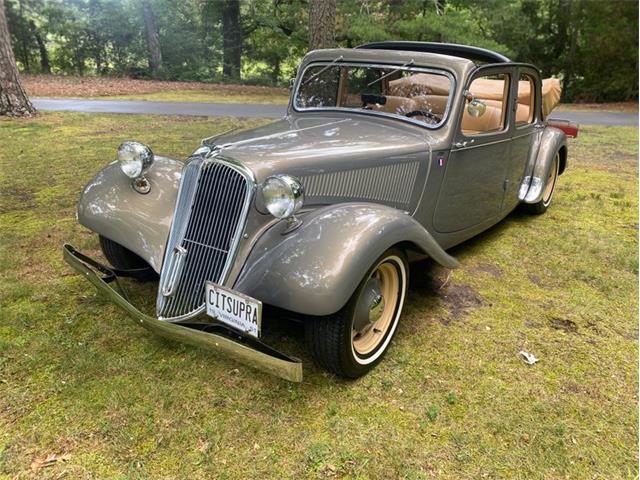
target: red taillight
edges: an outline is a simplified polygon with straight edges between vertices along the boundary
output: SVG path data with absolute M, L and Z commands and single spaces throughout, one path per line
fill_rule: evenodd
M 565 120 L 558 120 L 554 119 L 552 120 L 548 120 L 547 123 L 549 126 L 560 129 L 565 133 L 567 137 L 576 138 L 578 134 L 579 125 Z

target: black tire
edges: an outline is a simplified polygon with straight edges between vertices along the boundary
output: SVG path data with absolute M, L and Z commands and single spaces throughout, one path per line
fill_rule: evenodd
M 534 204 L 522 204 L 522 210 L 527 213 L 533 215 L 540 215 L 545 213 L 551 204 L 551 203 L 559 175 L 560 159 L 559 151 L 555 156 L 548 181 L 552 181 L 550 191 L 543 192 L 543 198 L 538 202 Z
M 135 277 L 139 280 L 148 281 L 157 279 L 158 275 L 149 265 L 145 260 L 121 245 L 103 236 L 99 235 L 99 240 L 102 252 L 108 261 L 115 269 L 122 270 L 126 270 L 147 268 L 148 270 Z
M 404 252 L 396 248 L 388 250 L 375 261 L 345 306 L 335 314 L 323 317 L 305 317 L 305 338 L 308 349 L 319 366 L 342 377 L 353 379 L 363 376 L 375 367 L 382 359 L 387 350 L 396 331 L 408 287 L 409 275 L 408 263 Z M 384 263 L 396 268 L 399 282 L 396 302 L 392 307 L 391 321 L 373 349 L 365 355 L 360 355 L 354 346 L 357 338 L 353 336 L 356 313 L 356 306 L 368 282 Z M 387 312 L 385 304 L 381 317 Z

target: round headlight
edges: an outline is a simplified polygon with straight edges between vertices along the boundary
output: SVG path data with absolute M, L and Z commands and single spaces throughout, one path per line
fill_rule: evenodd
M 121 144 L 117 151 L 117 159 L 124 174 L 131 178 L 136 178 L 141 176 L 152 164 L 154 157 L 153 153 L 149 147 L 139 142 L 127 141 Z
M 304 198 L 304 190 L 298 179 L 288 175 L 276 175 L 267 178 L 262 187 L 262 192 L 265 206 L 272 215 L 277 218 L 284 218 L 289 217 L 299 211 L 303 204 Z

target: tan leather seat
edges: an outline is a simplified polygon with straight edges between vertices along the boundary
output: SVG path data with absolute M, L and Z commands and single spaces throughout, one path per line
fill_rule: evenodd
M 406 77 L 389 82 L 389 91 L 392 95 L 408 97 L 412 96 L 435 95 L 448 95 L 451 87 L 451 82 L 446 76 L 437 74 L 425 73 L 417 73 Z
M 416 103 L 413 99 L 396 96 L 386 96 L 386 102 L 384 105 L 374 104 L 370 106 L 372 110 L 401 115 L 405 115 L 410 112 L 418 109 Z
M 501 130 L 503 125 L 502 116 L 502 109 L 494 106 L 487 105 L 485 112 L 481 117 L 474 117 L 469 114 L 465 107 L 462 122 L 462 132 L 468 135 L 478 134 L 493 131 L 497 131 Z
M 531 110 L 530 105 L 518 103 L 516 113 L 516 124 L 523 124 L 530 123 L 532 120 Z
M 417 105 L 417 110 L 421 110 L 430 111 L 440 116 L 444 114 L 447 104 L 448 96 L 444 95 L 422 95 L 418 96 L 410 97 Z
M 516 113 L 516 123 L 528 123 L 530 120 L 530 108 L 528 104 L 524 104 L 518 103 Z M 498 110 L 502 110 L 502 102 L 497 100 L 481 99 L 489 107 L 497 108 Z

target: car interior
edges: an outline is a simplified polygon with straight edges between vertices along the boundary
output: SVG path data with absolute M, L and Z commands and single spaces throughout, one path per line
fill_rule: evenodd
M 427 124 L 435 125 L 440 123 L 445 115 L 451 89 L 451 80 L 444 74 L 411 71 L 402 69 L 383 69 L 363 67 L 318 67 L 315 73 L 309 72 L 308 85 L 303 92 L 299 89 L 299 102 L 306 107 L 335 106 L 352 109 L 365 109 L 408 117 Z M 474 114 L 464 109 L 461 128 L 463 134 L 471 136 L 504 130 L 506 109 L 505 105 L 508 95 L 509 75 L 505 73 L 476 78 L 469 87 L 470 98 L 481 101 L 485 108 L 481 114 Z M 531 76 L 524 74 L 519 77 L 517 97 L 516 126 L 523 126 L 534 121 L 534 81 Z M 561 91 L 559 79 L 548 78 L 542 81 L 542 103 L 543 117 L 557 105 Z

